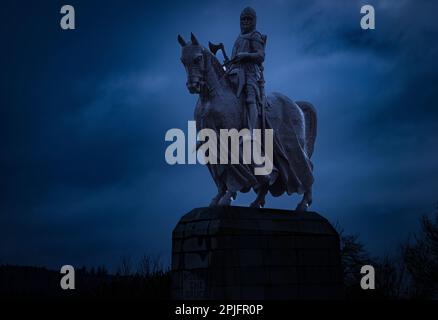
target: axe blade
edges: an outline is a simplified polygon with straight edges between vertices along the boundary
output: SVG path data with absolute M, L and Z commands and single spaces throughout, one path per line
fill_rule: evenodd
M 218 44 L 214 44 L 209 41 L 209 43 L 208 43 L 210 51 L 215 55 L 216 55 L 218 50 L 220 50 L 223 46 L 223 44 L 222 43 Z

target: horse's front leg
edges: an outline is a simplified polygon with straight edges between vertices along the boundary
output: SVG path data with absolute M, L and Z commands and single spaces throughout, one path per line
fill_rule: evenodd
M 251 208 L 257 208 L 264 207 L 265 203 L 265 197 L 269 189 L 269 185 L 267 184 L 265 184 L 261 186 L 257 193 L 257 196 L 254 202 L 253 201 L 250 205 Z
M 210 207 L 219 205 L 219 202 L 226 192 L 226 188 L 223 186 L 222 186 L 218 188 L 218 192 L 217 194 L 212 200 L 209 206 L 211 206 Z
M 307 211 L 310 206 L 312 203 L 312 189 L 309 189 L 309 190 L 305 192 L 301 201 L 297 206 L 296 209 L 296 211 Z
M 257 208 L 264 207 L 265 203 L 265 198 L 269 190 L 269 186 L 273 184 L 273 182 L 277 179 L 278 175 L 278 171 L 274 170 L 270 175 L 266 176 L 261 176 L 258 178 L 259 182 L 259 187 L 254 189 L 258 190 L 257 191 L 257 196 L 255 200 L 250 204 L 250 207 L 255 208 Z
M 221 198 L 218 203 L 218 205 L 223 206 L 230 206 L 233 199 L 234 200 L 235 200 L 237 196 L 237 194 L 236 192 L 232 192 L 228 190 L 227 190 Z

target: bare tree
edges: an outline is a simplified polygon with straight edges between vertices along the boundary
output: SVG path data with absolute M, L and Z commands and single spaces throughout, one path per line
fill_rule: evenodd
M 128 257 L 123 257 L 121 261 L 121 263 L 117 271 L 117 274 L 123 276 L 131 276 L 133 271 L 132 266 L 131 259 Z
M 406 268 L 400 255 L 398 254 L 394 257 L 386 256 L 378 260 L 376 266 L 376 280 L 378 287 L 380 298 L 389 299 L 406 299 L 410 297 L 410 284 Z
M 407 295 L 406 272 L 400 257 L 392 258 L 388 256 L 381 258 L 373 257 L 369 254 L 364 245 L 359 239 L 359 235 L 346 235 L 343 229 L 336 225 L 341 241 L 341 260 L 343 271 L 344 286 L 346 291 L 347 298 L 352 299 L 394 299 L 405 298 Z M 359 272 L 364 265 L 370 265 L 374 267 L 376 271 L 376 289 L 372 291 L 364 291 L 360 286 L 360 282 L 363 275 Z
M 415 297 L 424 298 L 438 298 L 438 207 L 433 218 L 429 218 L 428 216 L 423 216 L 421 220 L 421 228 L 420 232 L 414 235 L 413 240 L 407 243 L 403 248 L 403 258 L 407 269 L 412 278 Z
M 152 271 L 152 261 L 151 257 L 145 254 L 142 257 L 140 260 L 138 267 L 137 274 L 143 277 L 148 277 L 151 275 Z

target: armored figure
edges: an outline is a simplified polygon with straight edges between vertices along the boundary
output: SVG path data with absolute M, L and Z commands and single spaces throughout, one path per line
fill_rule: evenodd
M 256 13 L 254 9 L 250 7 L 246 7 L 241 13 L 240 18 L 240 24 L 241 32 L 236 40 L 234 45 L 230 62 L 231 64 L 227 71 L 228 76 L 237 78 L 238 87 L 236 96 L 240 97 L 242 93 L 245 100 L 248 127 L 250 130 L 260 128 L 259 116 L 264 100 L 264 89 L 263 66 L 265 55 L 266 36 L 256 30 Z

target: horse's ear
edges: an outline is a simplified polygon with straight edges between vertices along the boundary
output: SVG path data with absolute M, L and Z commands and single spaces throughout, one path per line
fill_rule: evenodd
M 191 41 L 193 45 L 199 45 L 199 43 L 197 39 L 193 33 L 191 33 Z
M 182 36 L 178 34 L 178 37 L 177 38 L 179 43 L 182 47 L 186 46 L 186 43 Z

